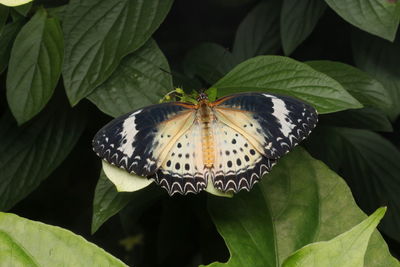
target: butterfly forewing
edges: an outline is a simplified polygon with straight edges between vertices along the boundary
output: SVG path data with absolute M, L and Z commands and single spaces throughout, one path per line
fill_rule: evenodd
M 252 140 L 254 145 L 262 154 L 271 159 L 277 159 L 289 151 L 307 136 L 315 126 L 317 122 L 317 113 L 314 108 L 300 101 L 290 97 L 269 94 L 253 93 L 243 93 L 229 96 L 217 101 L 214 109 L 217 117 L 218 118 L 232 128 L 243 134 L 246 138 Z
M 93 143 L 93 149 L 103 159 L 112 164 L 142 176 L 147 176 L 154 173 L 160 166 L 177 139 L 192 126 L 195 116 L 195 111 L 191 105 L 172 103 L 166 103 L 151 106 L 138 110 L 113 120 L 99 131 L 94 138 Z

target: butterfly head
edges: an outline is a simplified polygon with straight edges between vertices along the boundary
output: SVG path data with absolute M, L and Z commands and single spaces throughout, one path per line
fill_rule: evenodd
M 198 98 L 197 96 L 197 101 L 200 102 L 203 100 L 204 102 L 204 100 L 208 100 L 208 96 L 203 89 L 199 94 Z

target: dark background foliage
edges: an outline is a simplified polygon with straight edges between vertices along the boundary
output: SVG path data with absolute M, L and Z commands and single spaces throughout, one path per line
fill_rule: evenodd
M 171 198 L 152 186 L 147 189 L 155 198 L 146 201 L 139 213 L 128 205 L 117 215 L 110 218 L 92 236 L 91 232 L 94 191 L 100 175 L 101 162 L 91 150 L 91 139 L 98 130 L 112 118 L 103 113 L 85 97 L 67 114 L 60 113 L 56 119 L 68 129 L 65 138 L 76 144 L 71 150 L 54 156 L 61 163 L 54 171 L 52 166 L 42 169 L 41 181 L 36 182 L 38 186 L 33 192 L 11 204 L 4 204 L 8 211 L 24 217 L 69 229 L 95 243 L 128 264 L 133 266 L 190 266 L 228 260 L 230 254 L 207 212 L 206 201 L 207 196 L 205 192 L 197 196 L 175 196 Z M 306 144 L 306 148 L 313 156 L 322 160 L 330 167 L 346 179 L 358 204 L 365 212 L 370 213 L 381 205 L 399 205 L 398 200 L 390 199 L 399 192 L 384 195 L 385 191 L 372 192 L 360 179 L 365 179 L 366 183 L 383 184 L 383 188 L 399 188 L 400 169 L 391 170 L 396 163 L 391 164 L 389 152 L 398 153 L 400 128 L 400 119 L 394 115 L 388 125 L 378 118 L 376 124 L 371 123 L 371 117 L 359 117 L 354 113 L 342 112 L 321 116 L 320 126 Z M 219 76 L 218 71 L 231 53 L 237 29 L 244 18 L 260 2 L 255 0 L 238 1 L 220 0 L 191 1 L 185 0 L 176 0 L 164 21 L 152 36 L 168 60 L 175 85 L 190 89 L 201 87 L 208 88 L 216 79 L 212 75 Z M 326 8 L 311 34 L 289 56 L 300 61 L 323 60 L 338 61 L 359 67 L 373 74 L 377 73 L 363 63 L 354 38 L 366 38 L 368 43 L 378 38 L 361 31 L 342 19 L 331 8 Z M 217 43 L 226 50 L 215 57 L 214 69 L 208 69 L 209 74 L 201 75 L 200 71 L 194 70 L 193 78 L 183 74 L 190 68 L 190 54 L 202 42 Z M 385 230 L 381 231 L 393 255 L 400 258 L 400 236 L 391 234 L 400 230 L 399 215 L 389 215 L 384 224 Z M 378 149 L 379 156 L 366 159 L 373 169 L 355 168 L 358 158 L 352 156 L 355 152 L 347 148 L 358 141 L 365 151 L 370 151 L 368 145 L 383 139 Z M 59 81 L 49 105 L 36 117 L 22 126 L 27 128 L 28 133 L 35 132 L 28 127 L 47 114 L 53 114 L 52 106 L 68 105 L 63 83 Z M 0 109 L 3 119 L 13 122 L 6 99 L 6 71 L 0 75 Z M 47 8 L 63 6 L 68 1 L 36 1 L 34 7 L 41 5 Z M 393 177 L 378 181 L 374 175 L 388 170 Z M 332 126 L 362 128 L 356 132 L 349 132 Z M 271 54 L 284 55 L 278 39 L 278 48 Z M 354 162 L 339 162 L 338 158 L 354 158 Z M 400 58 L 399 42 L 397 37 L 397 53 L 396 58 Z M 35 134 L 44 138 L 44 128 Z M 333 145 L 342 149 L 322 149 Z M 384 149 L 388 141 L 394 145 Z M 138 197 L 130 202 L 144 201 Z M 134 249 L 128 246 L 129 241 L 134 244 Z M 29 19 L 21 17 L 22 24 Z M 23 138 L 36 138 L 29 134 Z M 358 117 L 360 127 L 355 126 Z M 374 129 L 377 133 L 365 129 Z M 364 154 L 362 149 L 357 153 Z M 369 131 L 366 135 L 361 131 Z M 280 24 L 277 16 L 276 23 Z

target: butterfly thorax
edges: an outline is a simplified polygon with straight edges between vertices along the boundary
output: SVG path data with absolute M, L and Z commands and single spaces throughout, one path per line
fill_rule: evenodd
M 203 161 L 206 168 L 212 168 L 213 166 L 215 157 L 214 153 L 214 140 L 211 125 L 214 119 L 214 114 L 210 106 L 210 103 L 207 98 L 200 100 L 198 104 L 197 120 L 201 125 L 202 143 Z

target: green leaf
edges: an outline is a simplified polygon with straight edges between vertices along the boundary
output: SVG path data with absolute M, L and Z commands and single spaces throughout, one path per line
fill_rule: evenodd
M 122 60 L 116 70 L 107 81 L 93 91 L 88 97 L 100 110 L 109 115 L 115 117 L 127 113 L 144 106 L 157 103 L 165 94 L 173 89 L 172 80 L 168 63 L 165 57 L 154 41 L 150 40 L 142 47 Z
M 103 160 L 102 162 L 103 170 L 107 178 L 115 185 L 118 192 L 131 192 L 138 191 L 150 185 L 154 181 L 145 177 L 140 176 L 133 173 L 129 173 L 125 170 L 110 164 Z
M 318 242 L 306 246 L 297 251 L 287 259 L 285 261 L 282 266 L 287 267 L 295 266 L 298 267 L 305 266 L 309 267 L 316 266 L 335 266 L 339 267 L 343 266 L 362 267 L 364 266 L 364 257 L 370 237 L 379 222 L 385 214 L 386 208 L 380 208 L 365 220 L 348 231 L 340 235 L 329 241 Z
M 63 67 L 63 75 L 66 91 L 71 104 L 75 105 L 83 98 L 90 94 L 94 89 L 105 81 L 114 71 L 123 57 L 139 48 L 148 40 L 164 19 L 174 0 L 157 0 L 151 1 L 139 0 L 135 1 L 123 0 L 102 1 L 94 0 L 83 1 L 77 0 L 71 0 L 64 17 L 63 26 L 65 37 L 65 59 Z
M 23 5 L 32 1 L 33 0 L 0 0 L 0 4 L 7 6 L 18 6 Z
M 32 2 L 31 2 L 18 6 L 14 7 L 13 9 L 21 15 L 25 17 L 26 17 L 29 12 L 30 11 L 32 6 Z
M 390 112 L 390 117 L 394 120 L 400 113 L 400 88 L 400 70 L 399 66 L 400 58 L 400 37 L 396 39 L 394 44 L 376 37 L 357 31 L 352 34 L 353 53 L 355 62 L 357 66 L 381 82 L 389 93 L 389 96 L 392 100 L 392 104 L 389 108 Z
M 239 62 L 228 50 L 217 44 L 213 43 L 202 43 L 192 49 L 187 53 L 183 62 L 184 71 L 187 76 L 191 77 L 195 77 L 197 76 L 201 78 L 209 84 L 213 84 L 215 82 L 219 79 L 229 71 Z
M 349 189 L 344 181 L 321 162 L 314 159 L 301 148 L 297 148 L 280 160 L 271 173 L 265 176 L 260 184 L 248 192 L 241 192 L 231 199 L 214 197 L 209 199 L 209 210 L 218 231 L 224 239 L 229 249 L 231 256 L 227 263 L 213 263 L 208 266 L 280 266 L 283 261 L 295 251 L 308 244 L 315 242 L 329 240 L 348 230 L 363 220 L 365 216 L 355 203 Z M 400 266 L 390 254 L 388 248 L 379 232 L 375 231 L 369 243 L 365 259 L 365 266 Z
M 258 56 L 242 63 L 237 66 L 225 76 L 211 87 L 218 88 L 218 95 L 221 96 L 233 93 L 248 91 L 258 91 L 275 93 L 294 96 L 307 102 L 314 106 L 320 113 L 329 113 L 347 109 L 363 107 L 356 99 L 355 99 L 337 82 L 331 78 L 321 73 L 316 71 L 307 65 L 286 57 L 278 56 Z
M 374 107 L 382 110 L 386 110 L 393 104 L 389 94 L 386 88 L 384 88 L 382 84 L 362 71 L 352 66 L 339 62 L 320 60 L 318 61 L 310 61 L 305 63 L 307 64 L 316 70 L 321 72 L 329 76 L 337 81 L 355 98 L 366 107 Z
M 6 23 L 9 13 L 9 8 L 5 6 L 0 5 L 0 36 L 1 36 L 3 28 Z
M 340 16 L 346 21 L 367 32 L 373 34 L 390 41 L 394 41 L 400 18 L 400 2 L 389 0 L 381 1 L 383 0 L 358 0 L 354 1 L 330 0 L 325 0 L 326 3 Z
M 159 188 L 155 189 L 152 185 L 143 190 L 131 193 L 125 192 L 118 192 L 115 186 L 102 171 L 95 190 L 95 194 L 93 202 L 93 214 L 91 230 L 92 234 L 96 232 L 102 224 L 125 207 L 129 202 L 133 202 L 138 212 L 160 197 L 162 192 Z
M 0 34 L 0 73 L 1 73 L 5 70 L 9 63 L 9 60 L 12 47 L 15 39 L 18 33 L 24 24 L 24 20 L 17 20 L 17 21 L 7 24 L 4 28 L 2 34 Z
M 326 8 L 326 4 L 320 0 L 305 0 L 301 1 L 291 0 L 284 0 L 280 16 L 280 31 L 282 42 L 282 44 L 285 55 L 289 55 L 310 35 Z
M 371 108 L 363 108 L 361 109 L 347 110 L 323 116 L 320 121 L 320 124 L 327 124 L 333 126 L 347 127 L 351 128 L 366 129 L 375 131 L 388 132 L 392 132 L 393 128 L 391 123 L 388 117 L 381 111 L 377 109 Z
M 97 246 L 87 241 L 83 238 L 65 229 L 26 219 L 10 213 L 0 213 L 0 238 L 1 248 L 0 252 L 1 264 L 4 266 L 92 266 L 127 266 L 122 262 Z
M 400 151 L 391 143 L 376 133 L 366 130 L 332 127 L 319 127 L 308 141 L 307 146 L 314 155 L 328 164 L 333 170 L 337 170 L 339 174 L 345 178 L 361 208 L 367 212 L 371 212 L 378 207 L 384 205 L 389 207 L 385 217 L 382 221 L 381 228 L 385 233 L 396 240 L 400 241 L 400 200 L 397 193 L 400 192 Z
M 71 110 L 66 103 L 59 103 L 59 101 L 52 102 L 46 109 L 34 119 L 21 127 L 19 128 L 9 113 L 5 114 L 0 120 L 0 163 L 1 172 L 0 179 L 0 210 L 7 210 L 31 192 L 62 162 L 72 149 L 81 135 L 85 125 L 85 114 L 76 110 Z
M 62 31 L 58 21 L 53 18 L 48 18 L 45 9 L 39 9 L 31 20 L 21 29 L 16 38 L 12 48 L 7 78 L 7 99 L 11 110 L 20 125 L 29 120 L 41 111 L 47 103 L 51 97 L 57 84 L 60 75 L 63 56 L 63 42 Z
M 270 1 L 262 1 L 249 12 L 239 26 L 237 30 L 233 46 L 233 54 L 238 61 L 241 62 L 252 57 L 259 55 L 276 53 L 280 48 L 279 19 L 279 14 L 281 6 L 281 0 L 272 0 Z

